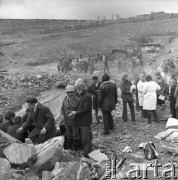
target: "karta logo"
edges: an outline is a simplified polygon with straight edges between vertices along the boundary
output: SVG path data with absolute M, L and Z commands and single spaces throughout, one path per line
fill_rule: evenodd
M 177 179 L 177 177 L 175 175 L 175 164 L 174 164 L 171 162 L 164 165 L 163 165 L 157 162 L 159 161 L 157 160 L 156 159 L 154 163 L 149 163 L 143 164 L 133 163 L 128 166 L 124 166 L 125 161 L 126 163 L 126 158 L 122 158 L 119 162 L 117 158 L 113 159 L 110 158 L 106 163 L 106 171 L 105 178 L 108 179 L 151 179 L 162 179 L 160 178 L 167 179 Z

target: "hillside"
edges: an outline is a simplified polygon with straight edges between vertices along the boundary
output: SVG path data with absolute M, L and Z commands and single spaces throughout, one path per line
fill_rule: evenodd
M 40 20 L 1 20 L 0 25 L 0 51 L 6 55 L 3 57 L 1 57 L 0 64 L 1 69 L 12 70 L 16 67 L 17 72 L 20 69 L 24 70 L 31 66 L 55 62 L 59 60 L 64 56 L 78 57 L 81 52 L 84 56 L 87 53 L 107 52 L 112 50 L 114 48 L 120 48 L 125 45 L 130 44 L 129 37 L 135 33 L 141 24 L 141 27 L 139 32 L 135 38 L 142 37 L 152 38 L 152 41 L 158 42 L 162 44 L 167 44 L 170 37 L 176 38 L 178 31 L 178 17 L 173 19 L 169 19 L 149 21 L 142 22 L 128 23 L 119 23 L 107 25 L 99 27 L 91 27 L 86 29 L 72 30 L 65 30 L 66 27 L 71 25 L 75 26 L 77 22 L 85 24 L 92 22 L 88 21 L 74 21 Z M 61 29 L 61 31 L 50 33 L 55 29 Z M 41 33 L 46 29 L 50 31 L 45 33 Z

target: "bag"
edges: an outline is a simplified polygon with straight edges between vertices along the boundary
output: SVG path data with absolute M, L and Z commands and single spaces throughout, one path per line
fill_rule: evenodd
M 147 142 L 146 144 L 145 142 L 144 152 L 145 158 L 148 160 L 156 159 L 158 156 L 158 152 L 156 150 L 155 146 L 153 142 Z

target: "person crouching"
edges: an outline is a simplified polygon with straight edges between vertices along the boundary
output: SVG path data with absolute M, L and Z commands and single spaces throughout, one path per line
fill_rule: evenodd
M 76 117 L 71 114 L 72 111 L 76 111 L 78 106 L 79 102 L 80 99 L 75 96 L 75 89 L 72 85 L 68 85 L 66 88 L 66 91 L 67 95 L 64 99 L 62 103 L 61 112 L 61 120 L 65 120 L 64 121 L 66 127 L 67 137 L 67 149 L 73 150 L 76 151 L 78 150 L 79 144 L 80 139 L 79 130 L 78 124 L 76 120 Z

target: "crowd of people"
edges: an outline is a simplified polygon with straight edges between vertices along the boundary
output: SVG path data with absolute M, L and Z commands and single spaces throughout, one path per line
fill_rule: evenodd
M 75 86 L 69 84 L 66 88 L 66 96 L 62 103 L 60 115 L 60 121 L 55 121 L 54 117 L 50 109 L 44 105 L 38 102 L 36 97 L 27 98 L 26 102 L 28 106 L 26 113 L 23 117 L 15 116 L 15 113 L 9 110 L 4 116 L 0 115 L 0 129 L 6 133 L 14 137 L 20 141 L 25 142 L 28 138 L 32 143 L 37 144 L 42 143 L 51 138 L 57 135 L 65 135 L 65 148 L 76 151 L 82 148 L 84 152 L 84 156 L 88 158 L 88 154 L 92 151 L 92 135 L 91 130 L 92 118 L 92 108 L 94 108 L 97 121 L 98 110 L 102 111 L 103 114 L 104 130 L 103 134 L 108 134 L 114 130 L 114 123 L 113 118 L 111 113 L 115 108 L 117 101 L 117 88 L 116 84 L 111 81 L 109 75 L 105 74 L 102 77 L 102 82 L 99 81 L 97 76 L 93 76 L 92 79 L 93 82 L 91 86 L 87 87 L 83 80 L 79 79 L 75 82 Z M 61 133 L 64 132 L 65 134 Z
M 83 73 L 81 72 L 87 73 L 89 70 L 90 74 L 94 74 L 93 73 L 95 69 L 95 64 L 99 62 L 103 62 L 104 66 L 104 74 L 107 71 L 109 74 L 109 66 L 108 64 L 111 59 L 111 53 L 106 53 L 101 55 L 100 53 L 93 55 L 89 54 L 85 59 L 81 53 L 79 58 L 71 58 L 65 57 L 62 59 L 60 61 L 57 66 L 58 72 L 61 72 L 66 73 L 73 70 L 74 72 Z
M 26 138 L 35 144 L 42 143 L 51 138 L 58 135 L 65 135 L 65 142 L 64 147 L 73 151 L 83 149 L 85 158 L 92 150 L 92 134 L 91 126 L 93 118 L 92 109 L 94 109 L 97 124 L 100 123 L 101 118 L 97 115 L 102 113 L 102 118 L 104 126 L 103 135 L 109 135 L 114 129 L 114 121 L 112 115 L 112 111 L 116 109 L 116 105 L 118 102 L 118 93 L 117 88 L 120 88 L 123 107 L 122 116 L 123 123 L 128 121 L 127 103 L 129 105 L 132 122 L 136 122 L 135 113 L 135 109 L 140 112 L 142 118 L 147 119 L 148 123 L 152 123 L 152 114 L 156 123 L 160 122 L 157 113 L 157 108 L 161 106 L 161 110 L 165 110 L 165 101 L 169 99 L 170 105 L 170 111 L 173 118 L 178 118 L 178 98 L 177 77 L 173 72 L 171 77 L 165 66 L 161 72 L 157 70 L 153 79 L 151 75 L 146 74 L 143 70 L 138 77 L 136 77 L 134 82 L 129 81 L 129 76 L 125 71 L 122 75 L 121 82 L 118 87 L 114 81 L 110 80 L 110 76 L 105 73 L 102 77 L 100 83 L 98 76 L 93 76 L 91 85 L 87 86 L 85 82 L 81 79 L 76 80 L 75 85 L 68 85 L 66 88 L 66 96 L 62 103 L 59 120 L 55 121 L 53 114 L 49 108 L 39 103 L 35 97 L 28 98 L 26 102 L 28 106 L 26 113 L 23 117 L 15 117 L 15 113 L 9 110 L 4 116 L 0 115 L 0 129 L 14 137 L 20 141 L 25 142 Z

